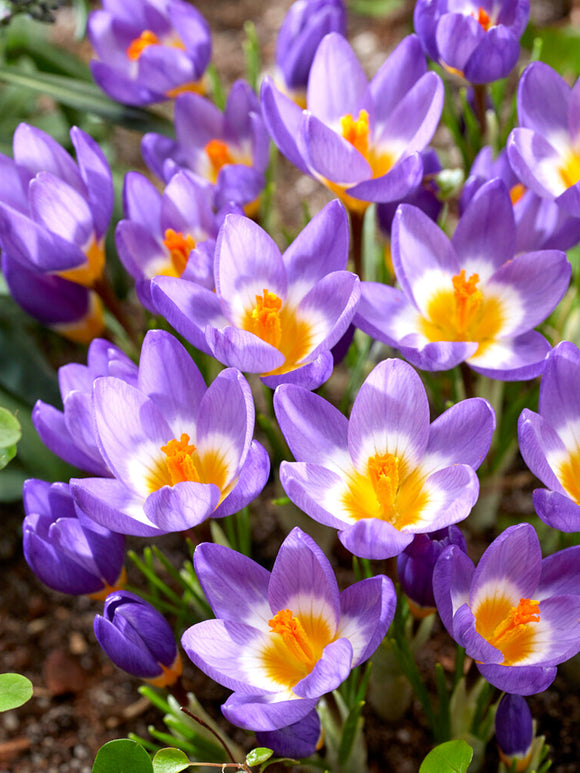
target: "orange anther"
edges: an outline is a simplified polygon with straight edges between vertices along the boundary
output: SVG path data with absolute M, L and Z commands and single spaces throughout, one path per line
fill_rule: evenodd
M 135 61 L 139 59 L 146 48 L 153 45 L 160 45 L 160 41 L 157 35 L 150 30 L 144 30 L 139 37 L 134 39 L 129 45 L 126 50 L 126 54 L 129 59 Z
M 166 463 L 172 486 L 179 482 L 190 481 L 199 482 L 199 476 L 192 455 L 196 450 L 195 445 L 189 444 L 190 436 L 183 432 L 180 440 L 173 439 L 160 449 L 166 456 Z
M 226 165 L 235 163 L 235 159 L 233 157 L 227 144 L 221 140 L 213 139 L 205 147 L 205 151 L 209 159 L 213 169 L 216 174 Z
M 346 114 L 340 118 L 340 124 L 342 136 L 358 150 L 363 156 L 367 156 L 369 148 L 369 114 L 365 109 L 359 111 L 357 120 L 350 114 Z
M 190 252 L 195 248 L 196 243 L 192 236 L 188 234 L 184 236 L 182 232 L 171 229 L 165 229 L 163 244 L 170 251 L 171 259 L 176 275 L 180 277 L 185 269 Z
M 281 299 L 275 294 L 264 288 L 262 296 L 255 295 L 256 305 L 251 313 L 251 319 L 252 325 L 251 332 L 255 333 L 261 339 L 277 348 L 279 346 L 282 334 L 280 316 L 280 312 L 282 305 Z
M 467 280 L 465 277 L 465 271 L 463 268 L 460 273 L 452 277 L 453 287 L 455 300 L 457 332 L 460 340 L 465 337 L 467 327 L 473 315 L 481 305 L 482 299 L 482 293 L 476 288 L 479 281 L 479 274 L 472 274 Z
M 278 634 L 282 636 L 284 642 L 292 654 L 301 661 L 312 666 L 314 657 L 313 650 L 307 635 L 299 619 L 293 615 L 292 611 L 288 609 L 282 609 L 273 618 L 268 621 L 272 633 Z

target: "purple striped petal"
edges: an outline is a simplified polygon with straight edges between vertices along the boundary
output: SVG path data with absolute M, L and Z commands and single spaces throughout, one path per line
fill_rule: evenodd
M 222 706 L 222 712 L 229 721 L 236 726 L 257 731 L 268 731 L 277 730 L 300 721 L 313 711 L 318 699 L 302 699 L 286 700 L 286 693 L 246 695 L 240 692 L 232 695 Z
M 517 63 L 520 50 L 519 40 L 513 32 L 505 27 L 499 25 L 490 28 L 485 34 L 469 58 L 464 68 L 464 78 L 474 84 L 485 84 L 508 76 Z
M 330 527 L 340 529 L 344 528 L 346 520 L 341 520 L 336 514 L 335 500 L 336 496 L 335 492 L 343 487 L 343 478 L 338 473 L 316 464 L 297 462 L 293 463 L 282 461 L 279 473 L 281 483 L 288 497 L 302 510 L 319 522 Z
M 262 491 L 268 480 L 270 469 L 270 460 L 266 450 L 259 442 L 253 441 L 250 446 L 247 455 L 239 473 L 238 481 L 233 489 L 213 512 L 212 518 L 226 517 L 239 511 L 252 502 Z
M 86 478 L 82 479 L 71 479 L 70 483 L 73 496 L 79 508 L 93 520 L 112 531 L 124 534 L 140 536 L 154 536 L 163 533 L 146 515 L 143 509 L 143 498 L 135 494 L 120 482 L 114 479 L 98 478 Z
M 267 373 L 284 365 L 285 357 L 280 351 L 251 332 L 228 325 L 221 330 L 214 327 L 207 327 L 205 332 L 207 345 L 203 350 L 209 350 L 217 360 L 229 366 L 251 373 Z
M 261 382 L 273 390 L 282 384 L 291 383 L 309 390 L 314 390 L 321 386 L 332 374 L 334 363 L 333 357 L 330 351 L 326 350 L 319 353 L 315 359 L 284 374 L 267 376 L 261 376 Z
M 68 153 L 63 149 L 59 143 L 43 131 L 26 123 L 20 123 L 16 129 L 13 139 L 13 155 L 24 185 L 39 172 L 47 172 L 62 180 L 84 196 L 86 192 L 76 164 Z
M 580 506 L 566 495 L 556 491 L 550 491 L 543 489 L 536 489 L 533 493 L 533 501 L 536 512 L 543 522 L 554 528 L 564 532 L 571 533 L 580 531 Z
M 357 666 L 371 657 L 385 636 L 394 616 L 396 601 L 396 595 L 392 581 L 383 575 L 378 575 L 353 584 L 340 594 L 341 616 L 337 637 L 349 639 L 353 649 L 353 668 Z
M 492 664 L 477 663 L 477 667 L 484 678 L 491 684 L 499 689 L 512 694 L 523 695 L 533 695 L 547 689 L 555 679 L 557 671 L 556 667 L 522 666 L 507 666 Z
M 375 518 L 366 518 L 359 521 L 338 533 L 338 537 L 345 548 L 355 555 L 373 560 L 381 560 L 399 555 L 413 540 L 413 534 L 400 532 L 389 523 Z
M 220 489 L 214 484 L 185 481 L 171 486 L 166 485 L 155 491 L 148 496 L 143 505 L 144 512 L 149 520 L 157 526 L 161 533 L 167 533 L 185 531 L 197 525 L 210 516 L 218 504 L 221 494 Z
M 480 398 L 464 400 L 448 409 L 431 424 L 429 432 L 429 441 L 421 463 L 421 469 L 430 471 L 453 464 L 468 464 L 475 470 L 479 467 L 489 450 L 492 436 L 496 423 L 494 410 L 488 402 Z
M 548 139 L 553 135 L 557 135 L 563 132 L 569 132 L 568 113 L 571 94 L 571 89 L 561 76 L 554 70 L 543 62 L 534 62 L 526 68 L 520 79 L 518 86 L 518 117 L 520 126 L 534 131 Z
M 475 619 L 471 610 L 467 604 L 463 604 L 456 612 L 453 617 L 452 626 L 452 638 L 465 648 L 466 654 L 474 659 L 478 662 L 493 663 L 498 663 L 502 662 L 503 658 L 502 652 L 493 646 L 476 631 L 475 623 Z
M 273 84 L 270 78 L 266 77 L 261 87 L 261 101 L 264 120 L 269 133 L 280 151 L 301 171 L 306 174 L 310 174 L 308 167 L 297 144 L 297 139 L 300 133 L 304 115 L 302 110 L 289 98 L 280 92 Z
M 275 755 L 281 757 L 290 757 L 296 759 L 308 757 L 315 753 L 316 747 L 320 738 L 321 730 L 320 720 L 316 711 L 312 710 L 306 717 L 288 726 L 272 731 L 256 731 L 256 740 L 259 745 L 273 750 Z
M 539 412 L 544 418 L 556 431 L 570 423 L 580 419 L 580 394 L 577 388 L 580 371 L 580 350 L 570 342 L 564 341 L 554 348 L 548 357 L 541 384 L 539 402 Z
M 564 493 L 562 486 L 549 462 L 548 457 L 567 457 L 568 453 L 561 439 L 549 423 L 541 416 L 525 408 L 518 421 L 518 437 L 521 454 L 526 464 L 536 477 L 540 479 L 549 489 Z
M 433 342 L 425 344 L 421 336 L 409 335 L 397 345 L 402 356 L 417 368 L 429 371 L 441 371 L 450 369 L 465 361 L 477 351 L 478 344 L 469 342 Z M 500 378 L 495 373 L 494 378 Z
M 539 333 L 535 331 L 530 331 L 511 340 L 502 340 L 494 342 L 486 346 L 483 354 L 474 353 L 466 358 L 470 366 L 479 373 L 496 379 L 510 381 L 525 380 L 534 378 L 543 372 L 545 365 L 545 360 L 550 350 L 550 346 L 547 340 Z
M 77 127 L 73 127 L 70 132 L 71 139 L 75 149 L 80 173 L 87 190 L 90 207 L 97 241 L 103 237 L 109 225 L 113 210 L 114 198 L 112 174 L 106 158 L 97 142 L 91 137 Z
M 453 618 L 458 609 L 468 602 L 475 569 L 474 565 L 465 552 L 455 545 L 450 545 L 440 556 L 433 571 L 433 591 L 439 614 L 449 634 L 453 637 Z
M 370 89 L 375 107 L 375 137 L 380 131 L 380 126 L 387 122 L 392 112 L 414 85 L 426 73 L 426 65 L 420 42 L 416 35 L 408 35 L 394 49 L 373 78 L 370 84 Z
M 574 546 L 569 548 L 562 550 L 543 559 L 539 586 L 535 592 L 535 599 L 540 600 L 557 595 L 577 595 L 580 584 L 580 546 Z
M 311 113 L 305 113 L 298 139 L 298 147 L 302 156 L 307 160 L 309 168 L 319 176 L 334 183 L 341 185 L 353 185 L 372 176 L 372 171 L 368 162 L 364 157 L 353 145 Z
M 292 687 L 292 691 L 301 698 L 314 698 L 319 697 L 337 688 L 347 677 L 351 670 L 353 658 L 353 649 L 349 639 L 339 638 L 326 646 L 311 673 Z
M 409 194 L 420 184 L 423 174 L 423 165 L 420 153 L 414 153 L 398 161 L 389 172 L 382 176 L 365 180 L 347 191 L 349 195 L 360 200 L 384 203 L 400 200 Z
M 129 171 L 124 178 L 123 197 L 123 207 L 126 218 L 141 225 L 150 230 L 160 224 L 162 195 L 153 183 L 141 173 Z

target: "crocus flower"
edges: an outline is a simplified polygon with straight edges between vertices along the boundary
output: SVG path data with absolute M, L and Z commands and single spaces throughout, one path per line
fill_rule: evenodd
M 165 331 L 149 331 L 143 343 L 136 387 L 119 377 L 109 376 L 96 379 L 93 388 L 93 407 L 100 451 L 114 478 L 72 479 L 71 484 L 76 503 L 96 522 L 120 533 L 149 536 L 188 529 L 209 517 L 222 517 L 236 512 L 257 496 L 268 479 L 269 460 L 264 448 L 252 438 L 254 426 L 254 407 L 249 386 L 239 371 L 232 369 L 222 371 L 208 389 L 193 361 L 179 342 Z
M 18 305 L 42 324 L 68 339 L 83 344 L 88 344 L 97 336 L 103 333 L 104 328 L 103 305 L 98 295 L 92 290 L 58 276 L 34 270 L 14 259 L 4 250 L 1 258 L 2 272 L 11 295 Z
M 105 261 L 103 245 L 113 206 L 113 189 L 111 172 L 104 155 L 96 142 L 76 126 L 69 132 L 77 155 L 77 164 L 55 140 L 41 130 L 21 123 L 14 132 L 13 144 L 14 160 L 0 156 L 0 245 L 12 258 L 35 272 L 53 274 L 89 287 L 101 278 Z
M 212 291 L 214 284 L 213 259 L 217 229 L 216 218 L 207 200 L 206 192 L 197 182 L 193 174 L 187 171 L 181 171 L 174 175 L 162 193 L 144 176 L 136 172 L 131 172 L 125 176 L 124 191 L 124 209 L 126 219 L 120 221 L 116 230 L 116 243 L 120 259 L 127 270 L 136 280 L 136 292 L 143 305 L 151 311 L 156 312 L 151 300 L 150 281 L 155 276 L 162 275 L 175 276 L 199 283 Z
M 326 34 L 336 32 L 346 37 L 346 29 L 347 15 L 344 0 L 297 0 L 291 6 L 285 17 L 276 42 L 276 80 L 280 87 L 301 107 L 306 107 L 306 91 L 311 65 L 318 46 Z
M 418 39 L 414 36 L 406 37 L 392 53 L 370 83 L 348 42 L 340 34 L 332 33 L 324 38 L 315 55 L 308 82 L 307 107 L 304 111 L 276 88 L 269 78 L 264 79 L 261 95 L 264 120 L 274 141 L 283 154 L 302 171 L 321 181 L 343 200 L 351 211 L 361 214 L 371 201 L 384 202 L 400 200 L 420 184 L 423 174 L 421 152 L 431 140 L 437 126 L 443 106 L 443 85 L 436 73 L 428 72 Z
M 88 23 L 88 34 L 98 59 L 91 62 L 91 68 L 95 81 L 113 99 L 127 104 L 144 105 L 173 98 L 183 91 L 204 91 L 202 78 L 211 58 L 211 39 L 209 26 L 199 11 L 189 3 L 182 0 L 102 0 L 103 9 L 90 13 Z
M 518 695 L 530 695 L 545 690 L 556 677 L 556 666 L 580 651 L 579 548 L 569 548 L 542 560 L 541 549 L 536 533 L 531 525 L 523 523 L 508 528 L 486 549 L 476 569 L 466 554 L 455 546 L 448 547 L 437 561 L 433 576 L 433 587 L 439 613 L 448 632 L 475 661 L 479 670 L 486 680 L 499 689 Z
M 35 404 L 32 414 L 32 421 L 44 444 L 54 453 L 69 463 L 94 475 L 107 476 L 111 474 L 99 448 L 96 431 L 92 398 L 93 381 L 100 376 L 115 376 L 135 386 L 137 382 L 137 368 L 123 352 L 110 342 L 102 339 L 95 339 L 89 347 L 86 367 L 78 363 L 70 363 L 61 367 L 58 374 L 60 391 L 64 410 L 62 411 L 40 400 Z
M 182 662 L 171 627 L 160 612 L 138 596 L 128 591 L 116 591 L 107 596 L 102 615 L 96 615 L 94 623 L 94 631 L 99 644 L 114 664 L 126 672 L 149 682 L 155 686 L 162 687 L 174 684 L 182 673 Z
M 515 66 L 519 56 L 519 40 L 528 22 L 530 7 L 529 0 L 461 0 L 451 3 L 447 0 L 418 0 L 414 12 L 414 26 L 425 52 L 434 60 L 450 71 L 463 77 L 473 84 L 484 84 L 506 77 Z
M 222 707 L 223 714 L 234 724 L 250 730 L 270 733 L 300 723 L 302 742 L 308 733 L 302 724 L 316 723 L 315 705 L 321 696 L 339 686 L 353 669 L 372 655 L 382 640 L 393 617 L 396 601 L 392 581 L 381 575 L 355 583 L 340 594 L 328 559 L 313 540 L 298 528 L 294 528 L 281 546 L 271 573 L 247 557 L 216 544 L 201 544 L 195 551 L 194 562 L 196 573 L 217 619 L 204 621 L 189 628 L 182 637 L 182 644 L 189 658 L 210 677 L 235 692 Z M 310 728 L 311 754 L 319 734 Z M 276 734 L 272 733 L 268 741 L 276 743 Z M 300 757 L 309 750 L 300 749 Z
M 432 586 L 433 569 L 440 555 L 447 546 L 452 544 L 457 545 L 462 551 L 467 552 L 466 541 L 459 527 L 452 525 L 443 529 L 427 534 L 416 534 L 413 540 L 397 558 L 397 575 L 401 588 L 408 598 L 413 612 L 417 617 L 422 617 L 436 611 L 436 606 Z
M 577 437 L 577 428 L 580 417 L 580 403 L 578 399 L 578 386 L 580 378 L 580 350 L 570 342 L 562 342 L 550 353 L 540 385 L 539 414 L 524 408 L 518 423 L 518 431 L 520 450 L 526 464 L 547 488 L 535 490 L 533 494 L 534 507 L 542 520 L 554 528 L 567 532 L 580 532 L 580 447 Z
M 580 218 L 570 216 L 552 200 L 541 197 L 524 186 L 518 179 L 511 168 L 506 151 L 502 150 L 495 160 L 493 156 L 493 149 L 486 145 L 475 158 L 461 195 L 460 204 L 460 212 L 464 211 L 474 194 L 487 182 L 496 177 L 502 179 L 508 189 L 513 209 L 516 231 L 516 239 L 515 254 L 536 250 L 549 249 L 568 250 L 580 241 Z
M 501 699 L 495 715 L 495 733 L 501 759 L 510 771 L 514 763 L 516 772 L 525 771 L 531 761 L 532 743 L 534 737 L 532 715 L 524 696 L 505 693 Z
M 438 530 L 466 518 L 477 499 L 479 487 L 476 471 L 488 451 L 495 423 L 494 412 L 485 400 L 474 398 L 457 403 L 430 425 L 428 399 L 418 374 L 404 361 L 391 359 L 378 364 L 367 378 L 356 397 L 349 421 L 324 398 L 293 385 L 278 387 L 274 397 L 274 406 L 279 425 L 297 462 L 281 462 L 280 480 L 290 500 L 316 520 L 339 530 L 338 535 L 344 546 L 354 554 L 366 558 L 381 559 L 397 555 L 413 542 L 414 536 Z
M 495 179 L 483 186 L 473 197 L 460 220 L 451 241 L 420 209 L 402 204 L 398 210 L 393 224 L 392 249 L 394 270 L 401 289 L 368 282 L 362 284 L 361 299 L 355 318 L 355 324 L 370 335 L 400 350 L 401 354 L 417 367 L 433 371 L 449 369 L 464 361 L 475 370 L 489 377 L 505 380 L 529 379 L 541 374 L 550 347 L 546 339 L 532 328 L 544 320 L 562 298 L 569 283 L 571 268 L 564 253 L 556 250 L 545 250 L 514 256 L 516 234 L 512 207 L 507 189 L 501 180 Z
M 143 158 L 152 172 L 166 182 L 182 167 L 191 170 L 213 198 L 213 208 L 218 210 L 232 202 L 245 207 L 248 215 L 257 211 L 260 195 L 265 183 L 265 173 L 269 159 L 269 138 L 262 118 L 258 99 L 247 82 L 239 80 L 232 87 L 223 113 L 212 103 L 196 94 L 183 94 L 176 100 L 175 111 L 176 140 L 154 133 L 145 134 L 141 147 Z
M 345 270 L 348 252 L 348 225 L 345 210 L 337 200 L 329 204 L 307 225 L 283 255 L 268 234 L 252 221 L 239 215 L 228 215 L 219 233 L 215 253 L 215 293 L 193 283 L 170 277 L 158 277 L 152 281 L 153 300 L 159 312 L 193 345 L 224 363 L 247 372 L 260 373 L 265 384 L 274 387 L 283 382 L 293 381 L 315 389 L 329 377 L 334 365 L 330 351 L 346 330 L 353 316 L 359 295 L 359 281 L 357 276 Z
M 522 183 L 541 197 L 551 199 L 572 216 L 580 217 L 580 86 L 578 81 L 573 89 L 549 66 L 541 62 L 534 62 L 526 68 L 520 79 L 518 87 L 518 115 L 520 127 L 513 130 L 508 139 L 507 151 L 512 168 Z
M 29 479 L 24 484 L 23 497 L 26 516 L 23 523 L 23 552 L 28 565 L 44 584 L 57 591 L 74 595 L 87 594 L 104 599 L 113 588 L 123 582 L 124 538 L 94 523 L 75 507 L 68 484 L 64 483 L 51 484 L 41 480 Z

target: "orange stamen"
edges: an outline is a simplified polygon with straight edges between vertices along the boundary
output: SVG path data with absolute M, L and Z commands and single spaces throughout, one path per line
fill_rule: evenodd
M 520 183 L 518 183 L 512 187 L 509 192 L 510 198 L 512 205 L 515 205 L 523 197 L 526 192 L 526 189 L 524 185 Z
M 384 454 L 378 454 L 368 459 L 368 473 L 377 499 L 384 514 L 388 514 L 392 509 L 397 495 L 399 484 L 399 458 L 389 453 Z
M 282 301 L 278 296 L 266 289 L 263 289 L 263 297 L 256 295 L 256 305 L 251 314 L 251 331 L 264 341 L 277 348 L 280 343 L 282 335 L 280 316 L 280 312 L 282 305 Z
M 369 114 L 365 109 L 359 111 L 358 118 L 355 120 L 352 114 L 346 114 L 340 118 L 340 124 L 342 136 L 350 143 L 366 158 L 369 147 Z
M 539 601 L 521 598 L 517 607 L 512 607 L 507 615 L 495 628 L 490 638 L 488 639 L 490 643 L 498 649 L 503 652 L 503 648 L 530 623 L 536 623 L 540 621 Z
M 161 451 L 166 455 L 166 463 L 172 486 L 180 482 L 189 481 L 199 482 L 200 480 L 192 455 L 197 450 L 193 444 L 189 445 L 189 435 L 183 433 L 180 440 L 174 439 L 170 440 L 168 444 L 161 447 Z
M 163 663 L 158 663 L 162 670 L 162 674 L 156 678 L 144 680 L 156 687 L 164 687 L 173 685 L 182 674 L 183 668 L 181 656 L 179 652 L 178 652 L 175 660 L 170 667 L 166 667 Z
M 276 614 L 273 618 L 268 621 L 272 633 L 280 634 L 284 642 L 292 654 L 300 661 L 310 666 L 314 666 L 314 656 L 312 647 L 304 628 L 299 619 L 293 615 L 292 611 L 288 609 L 283 609 Z
M 135 61 L 139 59 L 146 48 L 153 45 L 160 45 L 160 40 L 156 34 L 150 30 L 144 30 L 139 37 L 134 39 L 126 49 L 126 54 L 129 60 Z
M 192 236 L 188 234 L 185 237 L 182 232 L 171 229 L 165 229 L 163 244 L 170 251 L 172 264 L 177 276 L 181 276 L 186 267 L 187 262 L 190 252 L 195 248 L 196 243 Z
M 479 7 L 477 17 L 474 12 L 472 14 L 477 20 L 486 33 L 492 25 L 490 17 L 486 11 L 481 7 Z
M 460 273 L 452 277 L 455 302 L 457 330 L 459 340 L 465 338 L 465 334 L 468 323 L 473 315 L 481 305 L 482 301 L 482 293 L 476 288 L 479 281 L 479 274 L 472 274 L 466 281 L 465 272 L 463 268 Z
M 205 147 L 205 151 L 209 159 L 213 169 L 216 175 L 224 166 L 235 163 L 235 159 L 233 157 L 227 144 L 221 140 L 213 139 Z

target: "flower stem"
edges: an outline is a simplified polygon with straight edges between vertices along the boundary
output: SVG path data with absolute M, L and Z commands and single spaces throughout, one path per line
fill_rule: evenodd
M 351 229 L 352 237 L 352 254 L 355 272 L 362 281 L 363 277 L 363 253 L 362 249 L 363 243 L 363 231 L 364 213 L 360 213 L 350 210 Z

